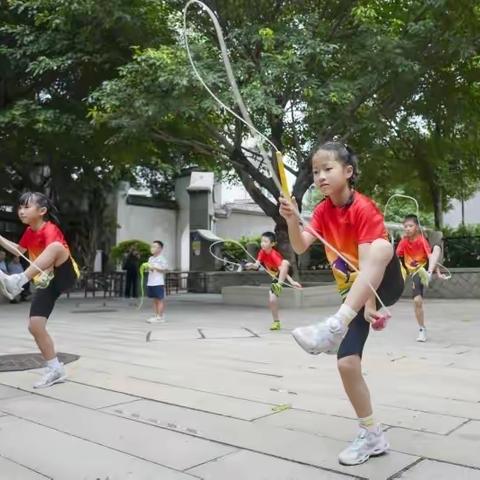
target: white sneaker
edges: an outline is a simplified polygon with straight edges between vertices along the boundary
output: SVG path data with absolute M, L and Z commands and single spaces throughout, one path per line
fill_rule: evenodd
M 338 458 L 340 463 L 344 465 L 357 465 L 365 462 L 372 456 L 377 456 L 386 452 L 389 448 L 389 444 L 383 432 L 379 427 L 377 430 L 369 430 L 363 427 L 360 427 L 360 431 L 354 441 L 344 450 L 340 453 Z
M 37 389 L 40 388 L 45 388 L 54 385 L 54 384 L 64 382 L 67 377 L 63 364 L 60 364 L 60 367 L 54 368 L 47 367 L 44 376 L 37 383 L 32 386 Z
M 165 323 L 165 320 L 163 316 L 154 316 L 156 317 L 152 317 L 146 320 L 146 323 L 152 324 L 159 323 Z
M 425 342 L 427 341 L 426 328 L 425 329 L 424 327 L 419 329 L 419 333 L 417 338 L 416 341 L 419 342 Z
M 345 325 L 334 317 L 330 317 L 325 321 L 309 326 L 296 328 L 292 332 L 293 337 L 297 342 L 306 352 L 314 355 L 324 353 L 335 354 L 337 351 L 348 329 Z
M 21 283 L 20 274 L 7 275 L 2 271 L 0 269 L 0 293 L 2 294 L 10 300 L 12 300 L 17 296 L 23 291 L 23 287 Z

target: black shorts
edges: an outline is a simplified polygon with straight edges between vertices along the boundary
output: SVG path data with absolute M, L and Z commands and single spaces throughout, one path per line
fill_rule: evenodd
M 424 286 L 421 282 L 420 275 L 416 274 L 411 277 L 412 285 L 412 298 L 419 296 L 423 297 L 424 295 Z
M 364 319 L 364 309 L 362 309 L 352 321 L 349 326 L 347 333 L 340 346 L 337 355 L 338 359 L 352 355 L 357 355 L 362 357 L 363 349 L 370 330 L 370 323 Z M 387 267 L 381 283 L 377 291 L 378 294 L 386 306 L 390 306 L 396 303 L 403 293 L 405 282 L 401 267 L 400 260 L 394 255 Z M 377 308 L 381 307 L 377 298 Z
M 53 310 L 56 301 L 62 293 L 64 293 L 73 287 L 78 277 L 75 271 L 71 257 L 59 266 L 54 268 L 54 276 L 47 287 L 42 289 L 37 288 L 34 293 L 30 309 L 30 317 L 43 317 L 48 318 Z

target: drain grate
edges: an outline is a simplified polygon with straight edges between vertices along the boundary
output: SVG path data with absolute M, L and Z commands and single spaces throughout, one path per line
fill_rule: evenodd
M 21 371 L 33 369 L 42 368 L 45 366 L 45 362 L 40 353 L 28 353 L 26 354 L 20 354 L 0 355 L 0 372 L 15 371 Z M 74 354 L 64 353 L 57 353 L 59 361 L 65 364 L 78 360 L 80 356 Z

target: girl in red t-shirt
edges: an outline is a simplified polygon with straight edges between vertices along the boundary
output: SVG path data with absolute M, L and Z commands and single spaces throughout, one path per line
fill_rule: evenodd
M 40 193 L 29 193 L 22 194 L 19 201 L 18 215 L 21 221 L 28 226 L 18 245 L 0 237 L 0 241 L 6 249 L 15 254 L 27 252 L 30 259 L 36 265 L 31 265 L 22 273 L 11 275 L 0 274 L 0 291 L 10 299 L 14 298 L 21 292 L 24 285 L 32 280 L 37 285 L 30 308 L 29 330 L 33 336 L 47 364 L 47 369 L 42 379 L 33 386 L 37 388 L 47 387 L 65 380 L 66 376 L 64 368 L 57 358 L 53 341 L 46 328 L 47 321 L 59 296 L 64 292 L 72 288 L 78 276 L 78 269 L 71 256 L 69 248 L 59 227 L 49 219 L 56 220 L 54 207 L 48 197 Z M 45 274 L 39 274 L 40 269 Z
M 361 271 L 360 275 L 329 247 L 326 251 L 340 294 L 345 301 L 336 314 L 324 321 L 310 326 L 297 328 L 292 333 L 295 339 L 303 349 L 312 354 L 325 353 L 337 353 L 337 363 L 345 390 L 359 419 L 360 431 L 356 440 L 339 455 L 340 463 L 350 465 L 364 463 L 370 456 L 384 453 L 390 447 L 380 427 L 374 420 L 369 391 L 362 374 L 361 359 L 371 322 L 378 316 L 376 299 L 371 289 L 373 285 L 385 305 L 391 305 L 399 299 L 403 291 L 404 282 L 399 261 L 395 256 L 385 228 L 383 216 L 371 199 L 353 190 L 358 175 L 357 158 L 349 147 L 339 142 L 334 141 L 326 143 L 316 150 L 312 158 L 313 181 L 326 198 L 315 207 L 310 227 L 303 230 L 295 212 L 296 205 L 284 198 L 280 198 L 280 213 L 287 221 L 290 240 L 297 255 L 304 253 L 317 238 L 311 231 L 317 232 L 352 264 Z
M 267 231 L 262 234 L 261 239 L 261 249 L 257 256 L 257 261 L 254 263 L 248 263 L 244 266 L 247 270 L 258 269 L 262 266 L 272 275 L 275 277 L 272 283 L 271 289 L 269 293 L 269 307 L 272 314 L 273 322 L 269 330 L 281 330 L 281 325 L 279 315 L 278 297 L 285 280 L 288 280 L 293 287 L 298 288 L 302 286 L 288 275 L 289 263 L 274 247 L 276 243 L 276 237 L 273 232 Z

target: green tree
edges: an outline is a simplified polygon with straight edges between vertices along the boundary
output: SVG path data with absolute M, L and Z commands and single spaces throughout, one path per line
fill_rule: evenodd
M 226 1 L 209 2 L 215 10 L 224 31 L 238 82 L 254 122 L 287 157 L 287 168 L 297 177 L 292 191 L 299 201 L 311 184 L 310 157 L 313 146 L 339 133 L 360 152 L 364 174 L 360 187 L 382 199 L 395 186 L 411 182 L 419 184 L 415 191 L 425 191 L 429 178 L 421 172 L 405 181 L 405 176 L 412 163 L 410 150 L 392 150 L 392 139 L 397 129 L 405 137 L 403 117 L 409 126 L 420 115 L 410 107 L 420 96 L 431 95 L 438 72 L 458 69 L 462 62 L 471 61 L 478 27 L 478 8 L 470 1 L 368 1 L 354 2 L 345 0 L 256 2 Z M 172 156 L 200 163 L 214 160 L 220 168 L 233 168 L 254 201 L 276 222 L 281 246 L 288 251 L 285 225 L 279 215 L 276 200 L 279 194 L 256 150 L 249 141 L 250 134 L 241 123 L 224 114 L 193 77 L 180 38 L 177 43 L 137 50 L 131 63 L 120 68 L 119 77 L 107 83 L 92 97 L 96 122 L 116 129 L 117 140 L 126 142 L 139 137 L 146 139 L 167 157 Z M 218 52 L 216 39 L 209 18 L 202 12 L 190 14 L 191 36 L 196 63 L 206 81 L 228 105 L 235 107 Z M 183 2 L 172 1 L 179 11 L 171 14 L 169 22 L 177 32 L 180 28 L 180 12 Z M 389 177 L 393 167 L 403 168 L 403 178 Z M 432 161 L 432 156 L 424 155 L 425 162 Z
M 132 60 L 132 45 L 140 45 L 144 48 L 173 41 L 171 34 L 165 24 L 167 2 L 152 2 L 148 0 L 114 0 L 107 2 L 84 0 L 61 2 L 50 0 L 1 0 L 0 5 L 0 194 L 3 203 L 13 203 L 19 192 L 26 189 L 40 190 L 48 193 L 60 207 L 66 223 L 66 230 L 76 247 L 83 264 L 92 265 L 96 248 L 109 249 L 109 233 L 116 228 L 108 208 L 115 185 L 120 178 L 135 180 L 133 161 L 135 155 L 135 165 L 141 165 L 143 156 L 148 157 L 148 166 L 154 161 L 155 155 L 146 144 L 137 143 L 128 149 L 116 149 L 114 144 L 107 143 L 115 133 L 109 126 L 94 128 L 89 117 L 88 96 L 105 81 L 113 78 L 120 66 Z

